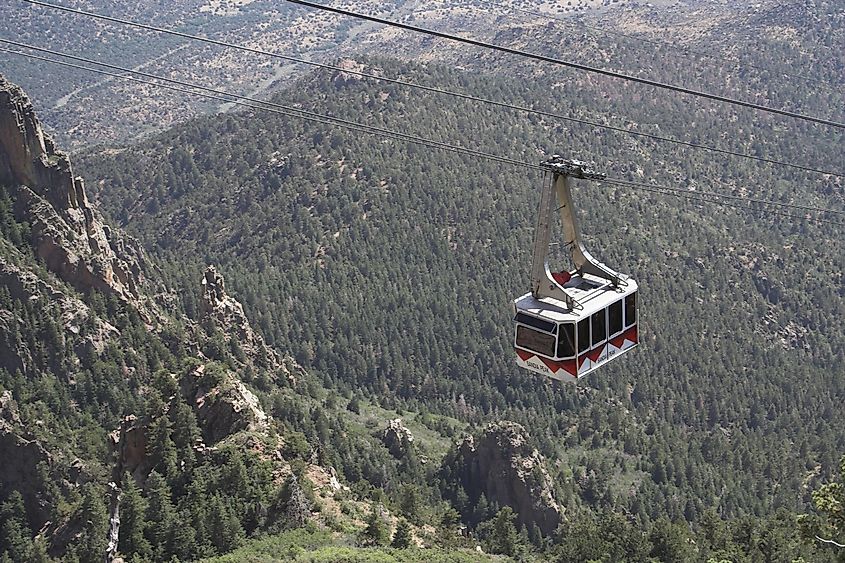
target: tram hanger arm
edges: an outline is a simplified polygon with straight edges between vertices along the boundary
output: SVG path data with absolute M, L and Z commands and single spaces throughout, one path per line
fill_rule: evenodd
M 548 256 L 551 228 L 552 206 L 556 198 L 563 228 L 565 244 L 569 251 L 576 269 L 581 276 L 588 274 L 606 280 L 616 287 L 625 284 L 624 277 L 597 260 L 586 250 L 580 238 L 576 215 L 571 193 L 571 178 L 588 179 L 603 179 L 605 175 L 595 172 L 588 163 L 555 156 L 540 164 L 552 178 L 548 185 L 544 178 L 535 236 L 532 266 L 532 294 L 537 299 L 548 297 L 565 302 L 570 309 L 580 308 L 571 295 L 553 278 L 548 262 Z M 556 197 L 552 197 L 553 191 Z

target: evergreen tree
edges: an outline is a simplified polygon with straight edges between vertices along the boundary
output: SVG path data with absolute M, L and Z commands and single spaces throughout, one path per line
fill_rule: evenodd
M 11 561 L 27 561 L 31 556 L 33 547 L 29 528 L 25 523 L 25 508 L 22 495 L 16 490 L 10 494 L 8 499 L 0 505 L 0 556 L 6 557 Z
M 219 495 L 215 494 L 210 501 L 208 515 L 210 520 L 208 528 L 211 534 L 211 541 L 218 553 L 223 553 L 235 549 L 244 539 L 245 533 L 233 508 L 220 497 Z
M 363 544 L 368 545 L 383 546 L 388 544 L 390 540 L 390 530 L 388 524 L 381 513 L 383 509 L 374 503 L 366 520 L 366 526 L 361 535 Z
M 149 558 L 151 551 L 150 542 L 145 538 L 147 503 L 133 477 L 127 473 L 123 475 L 122 484 L 123 488 L 120 505 L 121 523 L 119 533 L 119 551 L 127 557 L 135 555 L 141 558 Z
M 419 487 L 413 484 L 407 484 L 402 487 L 400 499 L 400 510 L 405 517 L 412 522 L 419 525 L 422 515 L 421 503 Z
M 146 485 L 148 502 L 146 519 L 147 523 L 146 536 L 153 550 L 154 559 L 161 559 L 171 553 L 171 537 L 173 528 L 177 525 L 176 520 L 176 513 L 171 498 L 171 491 L 164 477 L 156 471 L 152 471 L 148 477 Z
M 147 430 L 148 440 L 148 454 L 153 462 L 156 471 L 165 477 L 169 483 L 173 483 L 177 477 L 178 467 L 178 457 L 175 445 L 172 438 L 172 424 L 169 417 L 164 413 L 154 417 Z
M 108 518 L 106 505 L 103 498 L 105 492 L 92 482 L 83 487 L 82 496 L 82 503 L 79 510 L 79 517 L 84 526 L 80 540 L 73 547 L 75 554 L 83 561 L 96 561 L 104 558 L 107 542 Z
M 409 547 L 413 541 L 410 524 L 406 519 L 400 518 L 390 546 L 401 549 L 405 549 Z
M 479 532 L 485 539 L 485 543 L 487 550 L 493 553 L 502 554 L 511 557 L 518 557 L 524 552 L 525 546 L 523 539 L 520 535 L 516 528 L 515 523 L 516 516 L 511 507 L 507 506 L 498 511 L 496 515 L 493 519 L 486 522 L 480 527 Z

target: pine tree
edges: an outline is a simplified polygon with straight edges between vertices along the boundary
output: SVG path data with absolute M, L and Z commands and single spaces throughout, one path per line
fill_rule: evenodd
M 80 520 L 84 523 L 82 535 L 76 544 L 74 551 L 83 561 L 94 561 L 104 558 L 107 542 L 108 518 L 106 505 L 103 498 L 105 492 L 96 485 L 91 483 L 83 487 L 83 498 L 79 513 Z
M 233 508 L 220 497 L 219 495 L 215 494 L 210 501 L 208 514 L 210 522 L 208 527 L 211 534 L 211 541 L 218 553 L 224 553 L 237 547 L 241 542 L 245 536 L 244 531 Z
M 146 520 L 148 524 L 146 531 L 146 536 L 152 548 L 155 559 L 162 559 L 171 552 L 171 537 L 172 529 L 176 525 L 175 510 L 172 503 L 170 489 L 164 477 L 156 471 L 152 471 L 147 479 L 148 503 Z
M 362 533 L 362 540 L 365 545 L 371 545 L 382 546 L 387 545 L 390 540 L 390 532 L 389 527 L 382 514 L 382 509 L 380 506 L 372 505 L 371 510 L 366 521 L 366 527 Z
M 400 501 L 400 509 L 403 515 L 409 520 L 419 525 L 421 517 L 421 506 L 419 489 L 416 485 L 410 484 L 405 484 L 402 489 Z
M 156 471 L 162 475 L 171 483 L 175 480 L 178 470 L 178 458 L 176 448 L 171 436 L 172 434 L 172 423 L 166 414 L 162 414 L 154 419 L 150 424 L 148 428 L 147 434 L 149 438 L 148 447 L 148 454 L 153 461 Z
M 408 548 L 411 544 L 413 540 L 411 532 L 411 527 L 407 519 L 401 518 L 398 523 L 392 541 L 391 546 L 395 548 L 404 549 Z
M 525 544 L 514 523 L 516 517 L 511 507 L 507 506 L 497 512 L 496 516 L 491 520 L 484 523 L 480 528 L 480 533 L 486 536 L 486 543 L 488 551 L 513 557 L 519 556 L 525 550 Z
M 289 480 L 286 486 L 284 493 L 286 497 L 284 512 L 284 518 L 286 526 L 295 528 L 299 528 L 305 526 L 311 516 L 311 503 L 307 497 L 302 487 L 298 478 L 294 475 Z
M 120 506 L 121 522 L 119 534 L 119 552 L 128 557 L 135 555 L 141 558 L 149 558 L 151 551 L 150 542 L 145 538 L 147 502 L 133 478 L 128 474 L 124 474 L 122 481 L 123 488 Z
M 22 495 L 16 490 L 10 494 L 8 499 L 0 506 L 0 556 L 5 557 L 12 561 L 25 561 L 29 559 L 32 549 L 31 533 L 25 523 L 25 508 Z

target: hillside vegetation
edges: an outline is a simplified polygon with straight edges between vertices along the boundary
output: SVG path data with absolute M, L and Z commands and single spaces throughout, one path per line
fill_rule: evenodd
M 559 461 L 557 482 L 566 505 L 622 508 L 643 522 L 661 518 L 697 523 L 709 510 L 730 517 L 767 514 L 778 508 L 803 511 L 814 483 L 832 477 L 845 439 L 837 422 L 843 414 L 841 233 L 831 226 L 695 205 L 616 188 L 586 185 L 577 193 L 589 246 L 610 264 L 635 275 L 642 286 L 644 346 L 589 380 L 584 388 L 559 386 L 517 371 L 510 356 L 509 301 L 524 290 L 538 177 L 489 162 L 251 112 L 196 122 L 116 155 L 94 154 L 84 160 L 89 175 L 100 180 L 97 196 L 107 209 L 165 259 L 170 279 L 184 278 L 204 260 L 221 264 L 234 290 L 269 340 L 321 375 L 325 384 L 346 394 L 362 390 L 386 406 L 430 410 L 475 423 L 501 417 L 523 423 L 544 454 Z M 842 189 L 838 179 L 803 177 L 767 167 L 712 159 L 699 152 L 680 154 L 618 138 L 467 105 L 445 105 L 423 95 L 320 73 L 275 98 L 345 118 L 387 126 L 534 161 L 553 150 L 596 160 L 600 169 L 699 186 L 778 199 L 795 197 L 798 185 L 805 201 L 823 202 Z M 582 105 L 577 89 L 552 90 L 542 79 L 515 92 L 512 82 L 467 76 L 430 65 L 424 77 L 455 89 L 469 87 L 522 103 Z M 762 146 L 785 154 L 827 152 L 828 139 L 807 137 L 799 147 L 767 139 Z M 393 71 L 422 80 L 420 67 L 402 66 Z M 196 297 L 186 290 L 183 304 L 189 312 Z M 708 137 L 706 123 L 697 124 L 702 138 Z M 468 516 L 474 506 L 457 507 Z
M 0 77 L 0 456 L 11 461 L 0 469 L 0 561 L 90 561 L 120 554 L 127 560 L 384 561 L 556 560 L 561 561 L 836 561 L 841 560 L 845 399 L 845 227 L 753 204 L 745 210 L 601 183 L 579 181 L 575 195 L 587 247 L 609 265 L 636 278 L 640 286 L 640 347 L 575 385 L 562 385 L 516 369 L 512 351 L 511 300 L 525 292 L 541 174 L 521 167 L 254 109 L 201 117 L 135 144 L 97 146 L 74 158 L 74 165 L 43 136 L 25 95 Z M 691 195 L 712 192 L 842 210 L 844 179 L 626 136 L 552 117 L 500 109 L 325 70 L 304 75 L 272 98 L 277 103 L 534 163 L 554 153 L 590 161 L 610 176 L 677 187 Z M 355 47 L 369 51 L 339 64 L 483 97 L 836 171 L 842 168 L 843 137 L 836 129 L 655 91 L 560 68 L 515 63 L 507 58 L 348 25 L 334 29 L 324 17 L 318 43 L 348 55 L 348 37 L 361 33 Z M 813 48 L 837 45 L 843 34 L 841 1 L 733 8 L 702 2 L 691 8 L 596 9 L 624 30 L 676 25 L 666 38 L 724 53 L 752 44 L 741 56 L 770 70 L 736 70 L 728 59 L 713 67 L 638 46 L 625 37 L 561 34 L 556 23 L 490 14 L 485 36 L 540 52 L 556 53 L 832 119 L 841 119 L 843 94 L 836 85 L 842 59 Z M 179 7 L 140 7 L 139 16 L 237 34 L 265 5 L 256 1 L 226 16 L 224 3 L 182 22 Z M 89 144 L 123 136 L 145 101 L 96 136 L 102 117 L 71 134 Z M 412 14 L 425 22 L 461 23 L 463 15 L 428 5 Z M 164 46 L 151 40 L 129 62 L 142 63 Z M 796 69 L 805 60 L 807 80 L 782 80 Z M 150 102 L 166 110 L 169 98 L 150 96 Z

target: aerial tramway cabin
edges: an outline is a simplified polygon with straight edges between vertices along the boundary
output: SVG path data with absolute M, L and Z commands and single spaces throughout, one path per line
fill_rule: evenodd
M 586 163 L 554 157 L 542 164 L 551 180 L 543 186 L 535 240 L 531 291 L 514 300 L 514 344 L 518 366 L 562 381 L 575 381 L 611 360 L 617 358 L 638 344 L 637 283 L 630 277 L 617 273 L 593 258 L 580 243 L 569 183 L 571 177 L 600 179 L 604 177 L 592 171 Z M 560 212 L 567 247 L 576 267 L 568 271 L 552 272 L 547 262 L 553 206 Z

